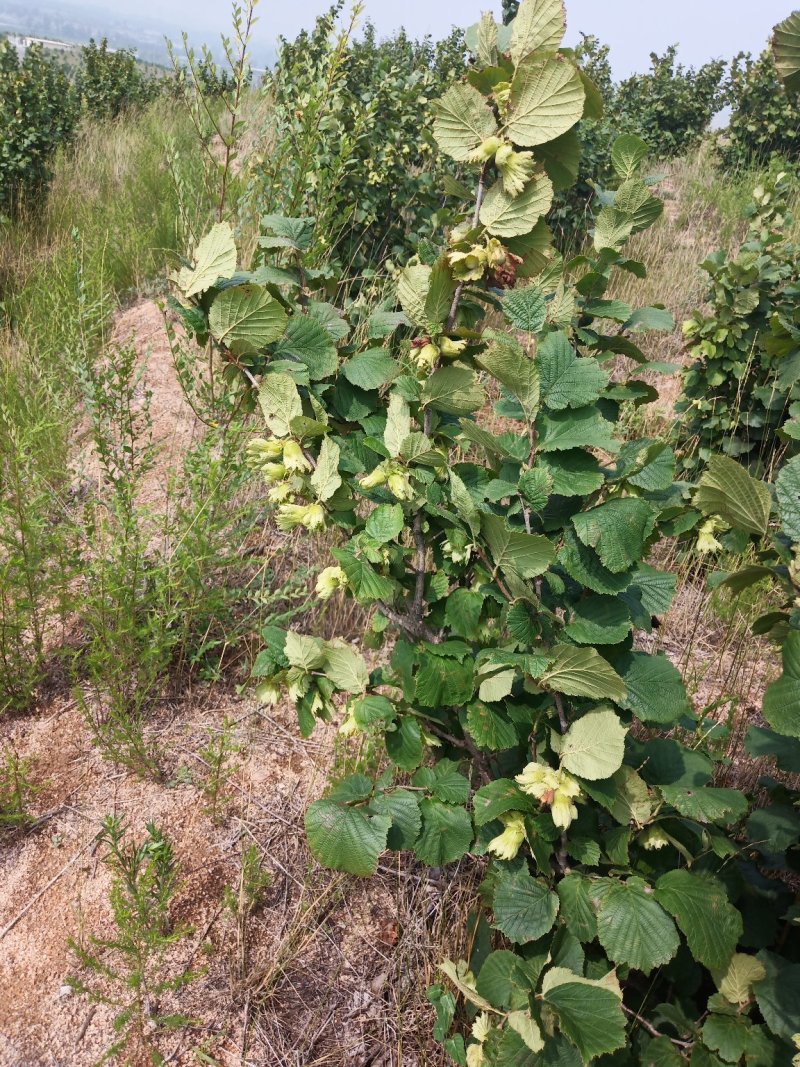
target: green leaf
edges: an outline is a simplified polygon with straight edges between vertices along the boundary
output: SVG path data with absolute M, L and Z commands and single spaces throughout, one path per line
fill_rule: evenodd
M 467 84 L 455 84 L 435 103 L 433 132 L 434 138 L 445 153 L 458 162 L 467 162 L 472 154 L 482 143 L 497 132 L 497 123 L 485 98 L 478 90 Z
M 342 313 L 332 304 L 322 301 L 310 301 L 306 307 L 306 316 L 295 316 L 295 318 L 309 318 L 324 328 L 332 340 L 337 343 L 347 338 L 350 332 L 350 328 Z
M 647 564 L 642 563 L 634 570 L 631 581 L 630 592 L 638 592 L 643 608 L 651 615 L 662 615 L 668 611 L 674 598 L 677 587 L 677 579 L 675 575 L 660 571 Z
M 290 432 L 290 423 L 294 418 L 302 415 L 302 401 L 296 385 L 292 377 L 288 373 L 265 374 L 258 389 L 258 400 L 267 425 L 276 437 L 287 437 Z
M 612 165 L 618 176 L 623 182 L 631 179 L 636 175 L 641 164 L 649 153 L 648 144 L 636 135 L 627 134 L 619 137 L 614 141 L 612 148 Z
M 787 463 L 780 472 L 775 482 L 775 489 L 782 530 L 793 543 L 800 543 L 800 456 L 796 456 Z
M 553 236 L 552 232 L 544 219 L 540 219 L 534 228 L 528 233 L 507 239 L 504 243 L 508 250 L 519 257 L 522 261 L 517 270 L 517 277 L 523 279 L 533 278 L 539 275 L 549 263 Z
M 290 217 L 278 214 L 263 215 L 260 220 L 262 227 L 277 235 L 288 243 L 284 247 L 290 247 L 300 251 L 307 251 L 311 246 L 316 220 L 310 217 Z
M 391 382 L 400 372 L 400 364 L 384 349 L 369 349 L 354 356 L 342 365 L 342 372 L 349 382 L 359 388 L 366 390 L 372 390 L 377 389 Z
M 650 331 L 671 332 L 675 327 L 674 317 L 667 309 L 655 307 L 645 307 L 634 311 L 624 324 L 622 329 L 633 332 L 645 332 Z
M 365 532 L 378 543 L 383 544 L 393 540 L 400 534 L 406 524 L 402 508 L 399 504 L 390 505 L 386 504 L 377 506 L 369 515 L 365 525 Z
M 480 514 L 474 501 L 464 483 L 454 471 L 450 469 L 449 476 L 450 480 L 451 500 L 459 516 L 468 526 L 473 536 L 477 536 L 480 529 Z
M 362 655 L 351 646 L 341 639 L 334 639 L 326 643 L 324 672 L 338 690 L 358 695 L 362 694 L 366 689 L 369 682 L 369 673 Z
M 214 339 L 240 354 L 257 352 L 282 335 L 286 326 L 287 316 L 282 306 L 264 289 L 255 285 L 238 285 L 224 290 L 216 296 L 209 313 L 209 327 Z
M 573 517 L 573 526 L 578 537 L 583 544 L 594 549 L 605 567 L 613 573 L 625 571 L 641 560 L 647 540 L 655 527 L 656 513 L 650 504 L 640 498 L 628 497 L 613 499 Z
M 309 480 L 316 493 L 318 500 L 323 502 L 329 500 L 342 484 L 342 478 L 339 472 L 340 448 L 330 437 L 325 437 L 322 442 L 316 466 Z
M 546 173 L 553 183 L 556 192 L 571 188 L 578 179 L 582 154 L 582 145 L 578 125 L 553 141 L 537 146 L 535 154 L 536 159 L 544 165 Z M 586 82 L 579 70 L 584 89 L 586 91 Z
M 494 1008 L 513 1009 L 521 1010 L 527 1003 L 530 992 L 530 981 L 521 958 L 509 950 L 499 950 L 490 953 L 483 962 L 476 983 L 479 994 L 486 998 Z
M 424 751 L 419 721 L 411 715 L 406 715 L 397 720 L 393 728 L 387 731 L 385 735 L 386 752 L 395 764 L 404 770 L 415 770 L 422 762 Z
M 654 968 L 668 963 L 677 953 L 680 942 L 674 922 L 653 897 L 653 891 L 641 878 L 633 877 L 623 881 L 609 878 L 594 881 L 591 893 L 600 901 L 597 915 L 598 937 L 610 959 L 618 965 L 627 965 L 649 975 Z
M 426 308 L 426 303 L 431 285 L 432 271 L 431 266 L 424 264 L 407 265 L 399 275 L 397 286 L 397 296 L 406 315 L 413 324 L 427 330 L 434 328 L 434 324 L 429 323 Z
M 444 658 L 431 654 L 423 657 L 416 679 L 416 699 L 424 707 L 459 706 L 470 700 L 473 693 L 474 684 L 473 663 L 471 659 L 461 664 L 456 659 Z
M 279 359 L 292 357 L 303 363 L 308 369 L 310 381 L 318 381 L 335 374 L 338 366 L 338 355 L 336 346 L 328 330 L 320 323 L 307 315 L 294 315 L 289 321 L 284 335 L 274 352 L 274 358 Z
M 425 799 L 419 803 L 423 821 L 422 831 L 414 849 L 415 853 L 420 861 L 431 867 L 439 867 L 458 860 L 470 849 L 473 837 L 472 824 L 468 813 L 463 807 L 447 804 L 435 799 Z
M 651 194 L 647 184 L 639 178 L 634 178 L 626 181 L 617 189 L 614 198 L 614 207 L 630 216 L 633 220 L 632 233 L 638 233 L 651 227 L 661 216 L 664 210 L 664 202 Z
M 608 663 L 595 649 L 564 644 L 557 644 L 552 649 L 553 661 L 539 682 L 552 690 L 569 696 L 586 697 L 593 699 L 611 699 L 619 703 L 625 696 L 625 685 L 620 677 Z
M 539 375 L 533 360 L 528 357 L 515 339 L 509 336 L 499 336 L 493 339 L 489 347 L 477 360 L 480 366 L 502 384 L 518 399 L 529 422 L 533 422 L 539 403 Z
M 545 509 L 552 490 L 552 480 L 549 474 L 541 468 L 534 468 L 522 472 L 519 479 L 518 487 L 519 493 L 533 511 L 540 512 Z
M 772 51 L 777 72 L 789 92 L 795 92 L 800 89 L 800 11 L 796 10 L 783 21 L 775 27 L 772 42 Z
M 432 267 L 429 286 L 425 301 L 425 314 L 430 327 L 435 330 L 444 326 L 449 316 L 456 287 L 450 266 L 446 258 L 442 257 Z
M 426 381 L 421 394 L 422 405 L 453 415 L 464 415 L 477 410 L 483 406 L 486 396 L 473 370 L 463 367 L 447 366 L 435 371 Z
M 360 727 L 367 727 L 375 723 L 379 723 L 385 726 L 390 724 L 395 718 L 397 709 L 393 703 L 385 697 L 378 695 L 369 695 L 360 700 L 354 702 L 352 706 L 354 718 Z
M 350 589 L 359 603 L 368 603 L 378 600 L 391 600 L 394 594 L 394 585 L 389 579 L 377 574 L 368 562 L 354 556 L 350 551 L 339 549 L 332 549 L 332 554 L 345 571 Z
M 538 1025 L 533 1019 L 529 1010 L 517 1010 L 509 1013 L 507 1017 L 507 1025 L 523 1042 L 526 1049 L 519 1048 L 519 1052 L 523 1054 L 528 1050 L 534 1053 L 539 1053 L 544 1047 L 544 1040 Z M 510 1054 L 515 1058 L 510 1058 L 506 1053 L 506 1061 L 510 1064 L 522 1064 L 516 1050 Z M 512 1036 L 507 1030 L 503 1037 L 504 1047 Z M 525 1055 L 525 1062 L 538 1062 L 529 1056 Z
M 426 990 L 426 998 L 436 1009 L 436 1020 L 433 1030 L 434 1041 L 443 1042 L 450 1030 L 455 1015 L 456 1003 L 454 995 L 446 990 L 440 985 L 433 985 Z
M 285 637 L 284 653 L 289 665 L 298 667 L 307 672 L 322 668 L 326 659 L 326 645 L 320 638 L 299 634 L 290 630 Z
M 384 443 L 390 456 L 396 458 L 400 453 L 401 446 L 411 432 L 411 423 L 409 406 L 405 399 L 393 391 L 389 397 L 386 427 L 384 433 Z
M 570 873 L 560 880 L 556 887 L 559 896 L 561 917 L 570 932 L 581 942 L 591 942 L 597 937 L 597 921 L 595 912 L 591 902 L 591 893 L 592 883 L 589 878 L 577 873 Z
M 367 815 L 360 810 L 342 805 L 324 798 L 311 804 L 305 816 L 305 826 L 311 852 L 322 866 L 360 876 L 373 876 L 376 872 L 379 855 L 385 850 L 391 819 L 384 815 Z
M 601 209 L 596 219 L 594 236 L 594 249 L 599 252 L 607 249 L 618 252 L 632 234 L 634 221 L 628 214 L 610 206 L 606 206 Z
M 509 101 L 508 136 L 515 144 L 525 147 L 533 147 L 553 140 L 564 134 L 580 120 L 583 112 L 585 96 L 582 80 L 576 68 L 563 58 L 552 58 L 532 55 L 518 65 L 513 79 Z
M 747 1042 L 748 1031 L 751 1025 L 749 1020 L 735 1016 L 711 1014 L 702 1027 L 702 1038 L 705 1045 L 710 1049 L 719 1053 L 722 1059 L 729 1063 L 736 1063 L 743 1056 Z
M 763 964 L 756 957 L 741 953 L 734 953 L 726 969 L 715 973 L 714 978 L 720 993 L 733 1005 L 743 1005 L 748 1003 L 752 997 L 754 984 L 765 978 L 767 973 Z
M 612 453 L 619 451 L 619 443 L 613 438 L 614 424 L 604 418 L 593 405 L 573 410 L 540 415 L 537 424 L 539 431 L 539 447 L 542 452 L 563 451 L 579 448 L 595 448 Z
M 599 708 L 589 712 L 571 724 L 562 741 L 560 756 L 562 765 L 572 774 L 590 780 L 610 778 L 623 763 L 626 729 L 615 712 L 610 708 Z
M 685 936 L 690 950 L 696 959 L 710 969 L 722 969 L 728 966 L 743 928 L 741 915 L 730 903 L 722 884 L 709 875 L 692 873 L 677 868 L 662 876 L 655 885 L 655 897 L 659 904 L 676 919 L 678 925 Z
M 587 302 L 584 308 L 586 314 L 599 319 L 609 319 L 619 322 L 623 322 L 631 315 L 631 307 L 626 303 L 618 300 L 604 299 L 594 299 Z
M 800 964 L 794 963 L 789 964 L 781 960 L 778 967 L 771 962 L 780 959 L 763 953 L 771 963 L 767 968 L 768 976 L 754 986 L 756 1001 L 767 1025 L 774 1034 L 789 1043 L 793 1042 L 794 1035 L 798 1032 L 797 1006 L 800 1002 Z
M 513 780 L 500 778 L 488 783 L 475 792 L 473 799 L 475 826 L 480 827 L 510 811 L 531 812 L 537 811 L 537 807 L 531 797 L 524 793 Z
M 555 557 L 553 546 L 547 537 L 508 530 L 502 516 L 483 514 L 481 522 L 493 562 L 501 570 L 517 574 L 523 578 L 533 578 L 543 574 L 554 561 Z
M 542 51 L 549 52 L 558 50 L 565 34 L 566 20 L 563 0 L 523 0 L 513 23 L 510 45 L 510 53 L 513 64 L 517 65 L 530 54 Z
M 692 708 L 680 673 L 663 653 L 652 655 L 642 652 L 630 652 L 619 661 L 618 665 L 627 693 L 619 706 L 631 711 L 643 722 L 667 725 L 675 723 L 685 716 L 692 715 Z
M 764 854 L 777 856 L 785 852 L 800 841 L 800 814 L 787 804 L 772 804 L 766 807 L 755 809 L 747 820 L 747 833 L 749 841 Z
M 733 789 L 704 787 L 698 788 L 683 785 L 673 786 L 664 785 L 660 787 L 664 800 L 683 815 L 703 823 L 724 821 L 729 822 L 735 821 L 746 813 L 748 808 L 747 798 L 738 790 Z
M 447 598 L 445 610 L 445 622 L 455 635 L 471 641 L 475 638 L 484 603 L 484 597 L 481 593 L 461 588 L 453 591 Z
M 547 303 L 545 294 L 534 285 L 522 286 L 508 292 L 502 300 L 503 310 L 507 318 L 516 329 L 532 333 L 539 333 L 545 324 Z
M 504 874 L 497 882 L 493 900 L 494 920 L 493 927 L 501 931 L 512 943 L 521 944 L 536 940 L 552 929 L 559 907 L 559 900 L 556 894 L 548 889 L 544 882 L 533 878 L 523 870 L 510 874 Z
M 502 180 L 498 180 L 488 191 L 480 210 L 480 221 L 492 235 L 506 238 L 519 236 L 529 233 L 550 208 L 553 196 L 553 188 L 550 179 L 540 170 L 533 177 L 521 194 L 513 197 L 505 191 Z
M 569 408 L 580 408 L 593 403 L 598 398 L 608 382 L 608 375 L 593 357 L 578 357 L 566 334 L 560 332 L 549 334 L 538 346 L 536 357 L 540 377 L 542 401 L 549 409 L 559 411 Z
M 512 723 L 500 712 L 490 707 L 482 701 L 476 701 L 469 705 L 467 713 L 467 729 L 477 746 L 484 751 L 505 751 L 514 747 L 519 743 L 516 731 Z
M 582 544 L 568 527 L 564 532 L 564 544 L 558 554 L 558 562 L 573 579 L 595 592 L 603 594 L 619 593 L 626 589 L 631 581 L 631 573 L 614 574 L 602 565 L 595 552 Z
M 236 271 L 237 252 L 232 230 L 227 222 L 215 224 L 199 243 L 194 254 L 194 269 L 182 268 L 178 275 L 178 285 L 187 298 L 197 295 L 212 287 L 218 279 L 231 277 Z
M 604 484 L 604 475 L 596 458 L 590 454 L 579 449 L 574 449 L 540 456 L 536 464 L 549 474 L 552 479 L 552 494 L 566 497 L 589 496 Z
M 448 759 L 439 759 L 433 766 L 420 768 L 413 777 L 412 781 L 415 786 L 429 790 L 436 798 L 450 804 L 466 804 L 469 798 L 470 790 L 469 780 L 462 775 L 459 770 L 460 764 L 456 761 Z
M 507 669 L 484 678 L 481 682 L 478 695 L 480 700 L 488 703 L 499 702 L 511 694 L 516 673 L 515 669 Z
M 695 503 L 706 515 L 718 515 L 735 528 L 753 534 L 765 534 L 768 528 L 771 502 L 768 486 L 754 478 L 737 462 L 724 456 L 712 456 L 695 494 Z
M 400 788 L 376 796 L 370 808 L 379 815 L 390 817 L 392 825 L 388 835 L 387 845 L 390 849 L 401 850 L 413 848 L 421 826 L 421 818 L 418 799 L 415 794 L 407 790 Z
M 780 769 L 792 774 L 800 774 L 800 740 L 789 738 L 785 735 L 769 729 L 754 726 L 749 729 L 745 739 L 745 748 L 748 754 L 754 757 L 775 757 L 777 765 Z
M 631 631 L 632 625 L 630 611 L 620 599 L 614 597 L 595 595 L 581 600 L 574 606 L 570 623 L 566 626 L 564 632 L 575 644 L 588 644 L 593 645 L 616 644 L 624 640 Z
M 626 1042 L 625 1016 L 622 1011 L 620 998 L 611 990 L 576 979 L 547 988 L 543 998 L 555 1013 L 561 1030 L 577 1048 L 585 1065 L 597 1057 L 623 1047 Z

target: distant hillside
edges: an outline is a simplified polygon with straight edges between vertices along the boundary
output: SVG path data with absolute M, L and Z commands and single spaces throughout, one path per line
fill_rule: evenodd
M 0 0 L 0 33 L 16 33 L 53 39 L 76 45 L 86 43 L 91 38 L 99 40 L 106 36 L 111 47 L 132 49 L 142 61 L 160 66 L 168 65 L 169 60 L 164 38 L 168 37 L 178 43 L 181 38 L 181 27 L 167 22 L 121 14 L 110 5 L 101 8 L 77 3 L 57 3 L 52 0 L 45 0 L 32 4 L 27 0 Z
M 8 39 L 17 49 L 21 56 L 32 43 L 40 46 L 46 57 L 54 59 L 69 77 L 73 77 L 82 63 L 82 44 L 89 42 L 75 43 L 52 38 L 37 37 L 31 34 L 24 34 L 0 30 L 0 39 Z M 164 64 L 146 60 L 137 54 L 136 63 L 148 77 L 157 77 L 171 72 L 171 68 Z

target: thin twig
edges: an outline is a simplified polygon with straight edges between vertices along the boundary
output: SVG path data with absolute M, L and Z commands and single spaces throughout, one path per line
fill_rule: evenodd
M 426 560 L 427 550 L 422 527 L 422 512 L 418 510 L 413 521 L 413 535 L 416 548 L 415 559 L 415 569 L 416 575 L 413 607 L 414 613 L 422 624 L 424 620 L 424 589 L 426 573 Z
M 411 637 L 416 638 L 421 638 L 432 643 L 439 643 L 439 635 L 427 625 L 424 621 L 402 613 L 383 602 L 379 602 L 379 609 L 389 620 Z
M 622 1005 L 623 1012 L 636 1021 L 647 1033 L 656 1038 L 665 1037 L 676 1046 L 683 1048 L 692 1048 L 696 1042 L 692 1041 L 686 1041 L 672 1037 L 659 1031 L 645 1019 L 632 1009 L 623 1004 Z
M 569 725 L 567 720 L 561 695 L 560 693 L 556 692 L 554 694 L 555 702 L 558 714 L 560 729 L 562 734 L 566 733 Z
M 97 1005 L 92 1005 L 89 1010 L 76 1036 L 75 1041 L 76 1045 L 80 1044 L 83 1040 L 94 1015 L 97 1009 Z

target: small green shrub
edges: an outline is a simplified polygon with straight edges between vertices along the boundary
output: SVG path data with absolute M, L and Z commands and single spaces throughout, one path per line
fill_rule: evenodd
M 82 64 L 76 77 L 75 90 L 83 110 L 93 118 L 101 121 L 117 119 L 124 113 L 141 108 L 154 99 L 160 91 L 159 81 L 147 77 L 137 62 L 133 52 L 126 49 L 109 49 L 107 39 L 103 38 L 98 46 L 93 38 L 82 50 Z
M 741 856 L 736 840 L 749 803 L 741 791 L 711 786 L 719 759 L 671 661 L 635 648 L 633 636 L 671 603 L 675 580 L 645 563 L 649 547 L 684 518 L 683 491 L 673 484 L 675 458 L 666 441 L 616 439 L 620 406 L 656 398 L 641 380 L 612 381 L 604 362 L 621 353 L 646 366 L 635 334 L 674 325 L 663 307 L 636 308 L 607 296 L 615 271 L 646 272 L 624 253 L 627 239 L 655 222 L 663 209 L 638 172 L 649 149 L 638 137 L 620 137 L 610 153 L 618 182 L 594 220 L 593 249 L 566 264 L 552 254 L 544 221 L 554 191 L 547 171 L 572 158 L 569 135 L 585 112 L 585 84 L 568 55 L 551 58 L 564 33 L 562 5 L 522 0 L 516 21 L 503 30 L 487 16 L 473 33 L 478 60 L 437 104 L 433 134 L 442 151 L 477 170 L 477 190 L 438 256 L 413 260 L 397 276 L 397 301 L 361 319 L 357 305 L 339 314 L 298 273 L 236 272 L 231 230 L 215 226 L 178 278 L 185 320 L 201 335 L 214 338 L 235 382 L 243 377 L 255 387 L 269 435 L 251 442 L 249 459 L 268 484 L 279 530 L 339 528 L 344 538 L 317 582 L 318 597 L 350 596 L 372 616 L 362 644 L 382 652 L 372 663 L 345 640 L 272 627 L 259 666 L 259 697 L 270 704 L 288 690 L 304 734 L 343 709 L 343 733 L 364 732 L 385 744 L 386 768 L 376 779 L 352 774 L 309 808 L 306 825 L 311 851 L 323 864 L 359 875 L 373 874 L 384 849 L 411 850 L 423 865 L 440 868 L 470 855 L 486 861 L 481 903 L 464 960 L 441 967 L 449 983 L 432 988 L 437 1036 L 460 1065 L 590 1061 L 619 1051 L 634 1062 L 712 1060 L 722 1044 L 733 1063 L 751 1041 L 778 1058 L 787 1050 L 785 1014 L 770 1013 L 756 985 L 769 975 L 751 949 L 776 947 L 777 930 L 759 936 L 746 889 L 727 874 Z M 301 250 L 313 236 L 311 219 L 270 217 L 267 247 Z M 456 993 L 463 996 L 472 1034 L 455 1027 Z M 743 1034 L 738 1052 L 728 1047 L 732 1027 Z M 757 997 L 764 1017 L 745 1018 Z M 489 308 L 504 315 L 487 329 Z
M 103 755 L 141 774 L 160 776 L 157 756 L 145 736 L 146 713 L 160 692 L 160 684 L 174 648 L 175 637 L 170 629 L 158 559 L 145 551 L 154 529 L 136 503 L 143 479 L 152 469 L 155 460 L 150 413 L 151 393 L 139 387 L 143 371 L 133 346 L 114 350 L 105 364 L 83 366 L 84 398 L 91 421 L 94 451 L 103 473 L 98 499 L 87 504 L 85 535 L 87 549 L 86 582 L 82 604 L 85 648 L 76 664 L 78 697 L 86 723 Z
M 767 50 L 756 59 L 748 55 L 739 55 L 732 64 L 730 78 L 730 95 L 732 110 L 728 126 L 720 137 L 719 151 L 724 167 L 734 171 L 743 167 L 766 164 L 774 154 L 788 160 L 796 159 L 800 148 L 800 107 L 797 90 L 789 91 L 779 79 L 771 51 Z
M 21 759 L 13 748 L 4 746 L 0 763 L 0 829 L 17 829 L 25 826 L 33 819 L 28 809 L 30 801 L 39 790 L 31 780 L 30 775 L 32 760 Z
M 341 0 L 316 22 L 314 31 L 301 33 L 293 43 L 283 41 L 275 74 L 266 80 L 263 91 L 271 98 L 269 129 L 276 142 L 263 152 L 262 164 L 254 169 L 251 192 L 260 212 L 315 216 L 317 222 L 315 258 L 331 258 L 339 267 L 354 273 L 379 265 L 384 259 L 412 252 L 420 241 L 432 237 L 441 224 L 438 213 L 443 210 L 440 163 L 433 151 L 430 133 L 419 121 L 420 112 L 463 62 L 463 36 L 456 32 L 435 46 L 429 39 L 413 42 L 403 32 L 378 43 L 374 28 L 368 24 L 361 39 L 353 38 L 354 21 L 340 30 L 336 23 L 345 3 Z
M 92 1002 L 108 1005 L 116 1011 L 112 1025 L 117 1038 L 104 1054 L 103 1061 L 125 1054 L 129 1062 L 165 1063 L 158 1046 L 164 1033 L 190 1024 L 192 1020 L 179 1014 L 165 1014 L 158 1004 L 165 995 L 179 990 L 198 977 L 200 972 L 176 971 L 166 957 L 170 949 L 188 936 L 191 928 L 174 925 L 169 912 L 179 888 L 179 872 L 170 841 L 154 824 L 148 822 L 146 838 L 139 844 L 125 842 L 126 827 L 120 817 L 107 816 L 98 839 L 107 850 L 104 860 L 113 877 L 109 896 L 115 930 L 110 938 L 91 936 L 87 944 L 69 941 L 77 962 L 92 978 L 69 976 L 68 981 L 76 993 L 87 996 Z
M 685 464 L 690 470 L 721 451 L 758 471 L 771 469 L 784 454 L 793 454 L 800 439 L 800 356 L 798 345 L 800 278 L 797 246 L 785 236 L 791 221 L 787 201 L 796 185 L 791 175 L 779 171 L 755 189 L 748 236 L 737 255 L 729 261 L 721 251 L 713 254 L 702 266 L 711 278 L 710 311 L 697 310 L 683 327 L 694 362 L 684 373 L 684 392 L 676 408 L 683 416 L 679 424 Z
M 25 351 L 15 353 L 8 338 L 3 339 L 9 347 L 0 353 L 0 713 L 27 709 L 40 682 L 45 678 L 48 659 L 57 652 L 74 599 L 71 589 L 78 567 L 78 543 L 67 487 L 67 426 L 54 414 L 61 407 L 42 371 Z
M 234 734 L 235 722 L 226 715 L 220 729 L 213 729 L 209 731 L 207 743 L 200 749 L 198 754 L 206 766 L 206 774 L 202 786 L 204 796 L 208 803 L 211 818 L 216 820 L 224 795 L 225 787 L 235 771 L 231 761 L 241 750 L 241 746 L 235 741 Z
M 686 68 L 677 62 L 677 46 L 673 45 L 661 56 L 651 53 L 651 70 L 643 75 L 635 75 L 620 83 L 614 94 L 613 111 L 620 132 L 634 133 L 644 139 L 657 159 L 668 159 L 684 153 L 699 142 L 707 130 L 713 117 L 727 102 L 729 92 L 725 75 L 727 64 L 721 60 L 710 61 L 698 69 Z
M 0 214 L 15 214 L 23 204 L 33 207 L 43 198 L 51 175 L 55 153 L 72 132 L 77 116 L 73 91 L 67 79 L 55 61 L 45 57 L 39 45 L 27 49 L 21 62 L 15 48 L 6 39 L 0 42 Z

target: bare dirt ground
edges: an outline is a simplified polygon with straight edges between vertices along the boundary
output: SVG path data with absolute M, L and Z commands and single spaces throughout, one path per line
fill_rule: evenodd
M 34 761 L 35 779 L 44 786 L 35 803 L 42 820 L 36 830 L 4 840 L 0 853 L 0 1062 L 8 1067 L 83 1067 L 95 1063 L 111 1041 L 112 1008 L 92 1005 L 65 985 L 68 974 L 85 977 L 69 948 L 69 940 L 111 935 L 110 876 L 95 841 L 101 818 L 109 812 L 124 815 L 133 837 L 141 840 L 147 821 L 155 821 L 174 841 L 182 878 L 172 918 L 192 925 L 194 931 L 170 953 L 173 970 L 205 968 L 204 975 L 159 1006 L 195 1017 L 197 1024 L 165 1038 L 160 1047 L 174 1064 L 335 1065 L 422 1065 L 442 1063 L 429 1038 L 431 1020 L 423 989 L 436 978 L 430 969 L 441 955 L 467 887 L 445 887 L 407 864 L 383 868 L 375 880 L 364 882 L 322 871 L 309 857 L 303 835 L 303 813 L 324 787 L 334 755 L 332 727 L 310 741 L 298 740 L 293 710 L 265 715 L 251 702 L 220 689 L 204 689 L 159 709 L 152 726 L 165 757 L 166 783 L 143 782 L 105 762 L 95 752 L 74 703 L 62 699 L 34 716 L 3 724 L 3 741 Z M 211 728 L 219 728 L 225 713 L 238 720 L 236 735 L 243 748 L 221 817 L 213 821 L 199 790 L 204 770 L 195 753 Z M 224 887 L 237 888 L 241 848 L 254 843 L 271 878 L 264 902 L 247 925 L 248 949 L 243 960 L 235 922 L 223 903 Z M 214 1059 L 199 1059 L 198 1049 Z

